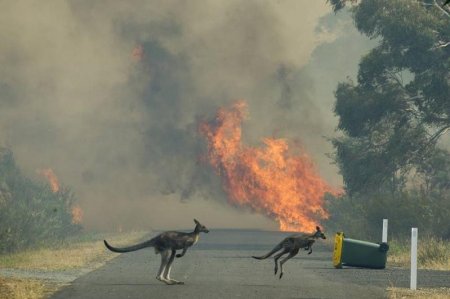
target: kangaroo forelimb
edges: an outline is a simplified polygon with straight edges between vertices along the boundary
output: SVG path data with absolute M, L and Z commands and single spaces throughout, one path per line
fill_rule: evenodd
M 183 248 L 183 250 L 180 254 L 176 254 L 176 257 L 179 258 L 184 256 L 187 251 L 187 248 Z

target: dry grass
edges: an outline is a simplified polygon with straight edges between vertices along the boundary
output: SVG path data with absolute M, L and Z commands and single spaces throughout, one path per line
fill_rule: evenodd
M 415 291 L 403 288 L 388 288 L 388 294 L 389 298 L 394 299 L 401 299 L 405 298 L 407 299 L 411 298 L 420 299 L 446 299 L 450 298 L 450 288 L 431 288 L 433 289 L 427 288 L 419 289 Z
M 418 241 L 418 267 L 423 269 L 446 270 L 450 270 L 450 241 L 446 241 L 432 237 L 424 239 Z M 405 267 L 410 267 L 410 242 L 394 240 L 390 244 L 390 249 L 388 255 L 388 264 L 392 266 Z
M 103 238 L 108 238 L 113 244 L 131 244 L 142 238 L 147 233 L 143 232 L 131 232 L 112 235 L 96 235 L 94 240 L 74 240 L 63 243 L 56 248 L 50 248 L 32 249 L 17 253 L 4 255 L 0 255 L 0 268 L 30 269 L 47 270 L 59 270 L 86 267 L 97 267 L 117 255 L 106 250 L 103 243 Z
M 83 236 L 78 238 L 64 243 L 55 248 L 44 248 L 29 250 L 17 253 L 0 256 L 0 268 L 28 269 L 29 270 L 58 270 L 82 268 L 97 268 L 117 255 L 106 250 L 103 244 L 103 239 L 106 238 L 113 243 L 119 246 L 123 244 L 132 244 L 143 238 L 148 232 L 133 232 L 128 233 L 101 235 L 102 234 Z M 21 279 L 0 277 L 0 298 L 11 299 L 39 299 L 44 298 L 50 295 L 63 285 L 35 279 Z
M 48 296 L 58 289 L 56 284 L 45 283 L 38 280 L 24 279 L 2 278 L 0 276 L 0 298 L 9 299 L 35 299 L 44 298 Z

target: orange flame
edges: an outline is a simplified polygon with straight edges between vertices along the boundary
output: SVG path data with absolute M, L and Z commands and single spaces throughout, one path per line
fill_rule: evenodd
M 241 125 L 246 115 L 246 103 L 238 100 L 230 109 L 223 108 L 219 109 L 214 120 L 201 122 L 199 130 L 207 138 L 208 148 L 207 160 L 222 178 L 223 186 L 228 195 L 228 200 L 231 204 L 249 207 L 254 211 L 261 213 L 277 221 L 281 231 L 309 231 L 314 230 L 318 220 L 328 218 L 328 213 L 324 207 L 324 193 L 338 194 L 340 191 L 328 185 L 318 174 L 311 159 L 306 153 L 294 154 L 289 149 L 287 141 L 283 139 L 264 138 L 265 147 L 259 148 L 242 145 L 241 134 Z
M 60 186 L 59 181 L 55 174 L 51 168 L 45 168 L 47 169 L 42 169 L 38 171 L 39 174 L 45 177 L 48 181 L 50 185 L 52 192 L 56 193 L 60 190 Z M 73 224 L 79 224 L 82 222 L 83 216 L 83 210 L 78 205 L 74 205 L 71 209 L 72 221 Z
M 39 171 L 39 174 L 45 177 L 48 181 L 50 185 L 52 192 L 58 192 L 60 189 L 60 187 L 58 179 L 55 174 L 51 168 L 46 168 L 48 169 L 43 169 Z
M 83 210 L 78 205 L 74 205 L 71 210 L 72 218 L 72 223 L 75 224 L 81 224 L 83 219 Z

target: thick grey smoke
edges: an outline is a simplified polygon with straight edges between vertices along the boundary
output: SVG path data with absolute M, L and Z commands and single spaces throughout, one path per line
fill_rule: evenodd
M 244 128 L 247 141 L 256 145 L 263 136 L 298 138 L 317 161 L 321 172 L 331 183 L 340 183 L 337 171 L 325 154 L 331 152 L 331 147 L 322 136 L 331 136 L 336 122 L 332 116 L 333 94 L 336 82 L 355 72 L 358 57 L 367 47 L 361 37 L 354 31 L 349 17 L 332 15 L 325 1 L 236 1 L 55 1 L 2 1 L 0 16 L 0 143 L 13 149 L 18 163 L 26 173 L 37 177 L 36 170 L 51 167 L 64 184 L 72 186 L 85 213 L 86 227 L 106 228 L 163 227 L 189 225 L 193 216 L 212 226 L 275 228 L 275 224 L 260 216 L 232 209 L 225 204 L 219 181 L 208 167 L 198 161 L 205 146 L 197 132 L 197 123 L 200 118 L 213 115 L 217 107 L 226 105 L 235 99 L 245 99 L 249 104 L 250 117 Z M 144 51 L 136 56 L 140 46 Z

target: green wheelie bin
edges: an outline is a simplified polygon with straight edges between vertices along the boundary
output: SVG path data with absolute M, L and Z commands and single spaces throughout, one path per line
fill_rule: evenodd
M 343 232 L 338 232 L 335 236 L 335 240 L 333 256 L 333 264 L 335 268 L 341 268 L 344 266 L 348 266 L 369 268 L 378 269 L 384 269 L 386 265 L 387 255 L 389 248 L 388 243 L 374 243 L 352 239 L 345 237 Z

